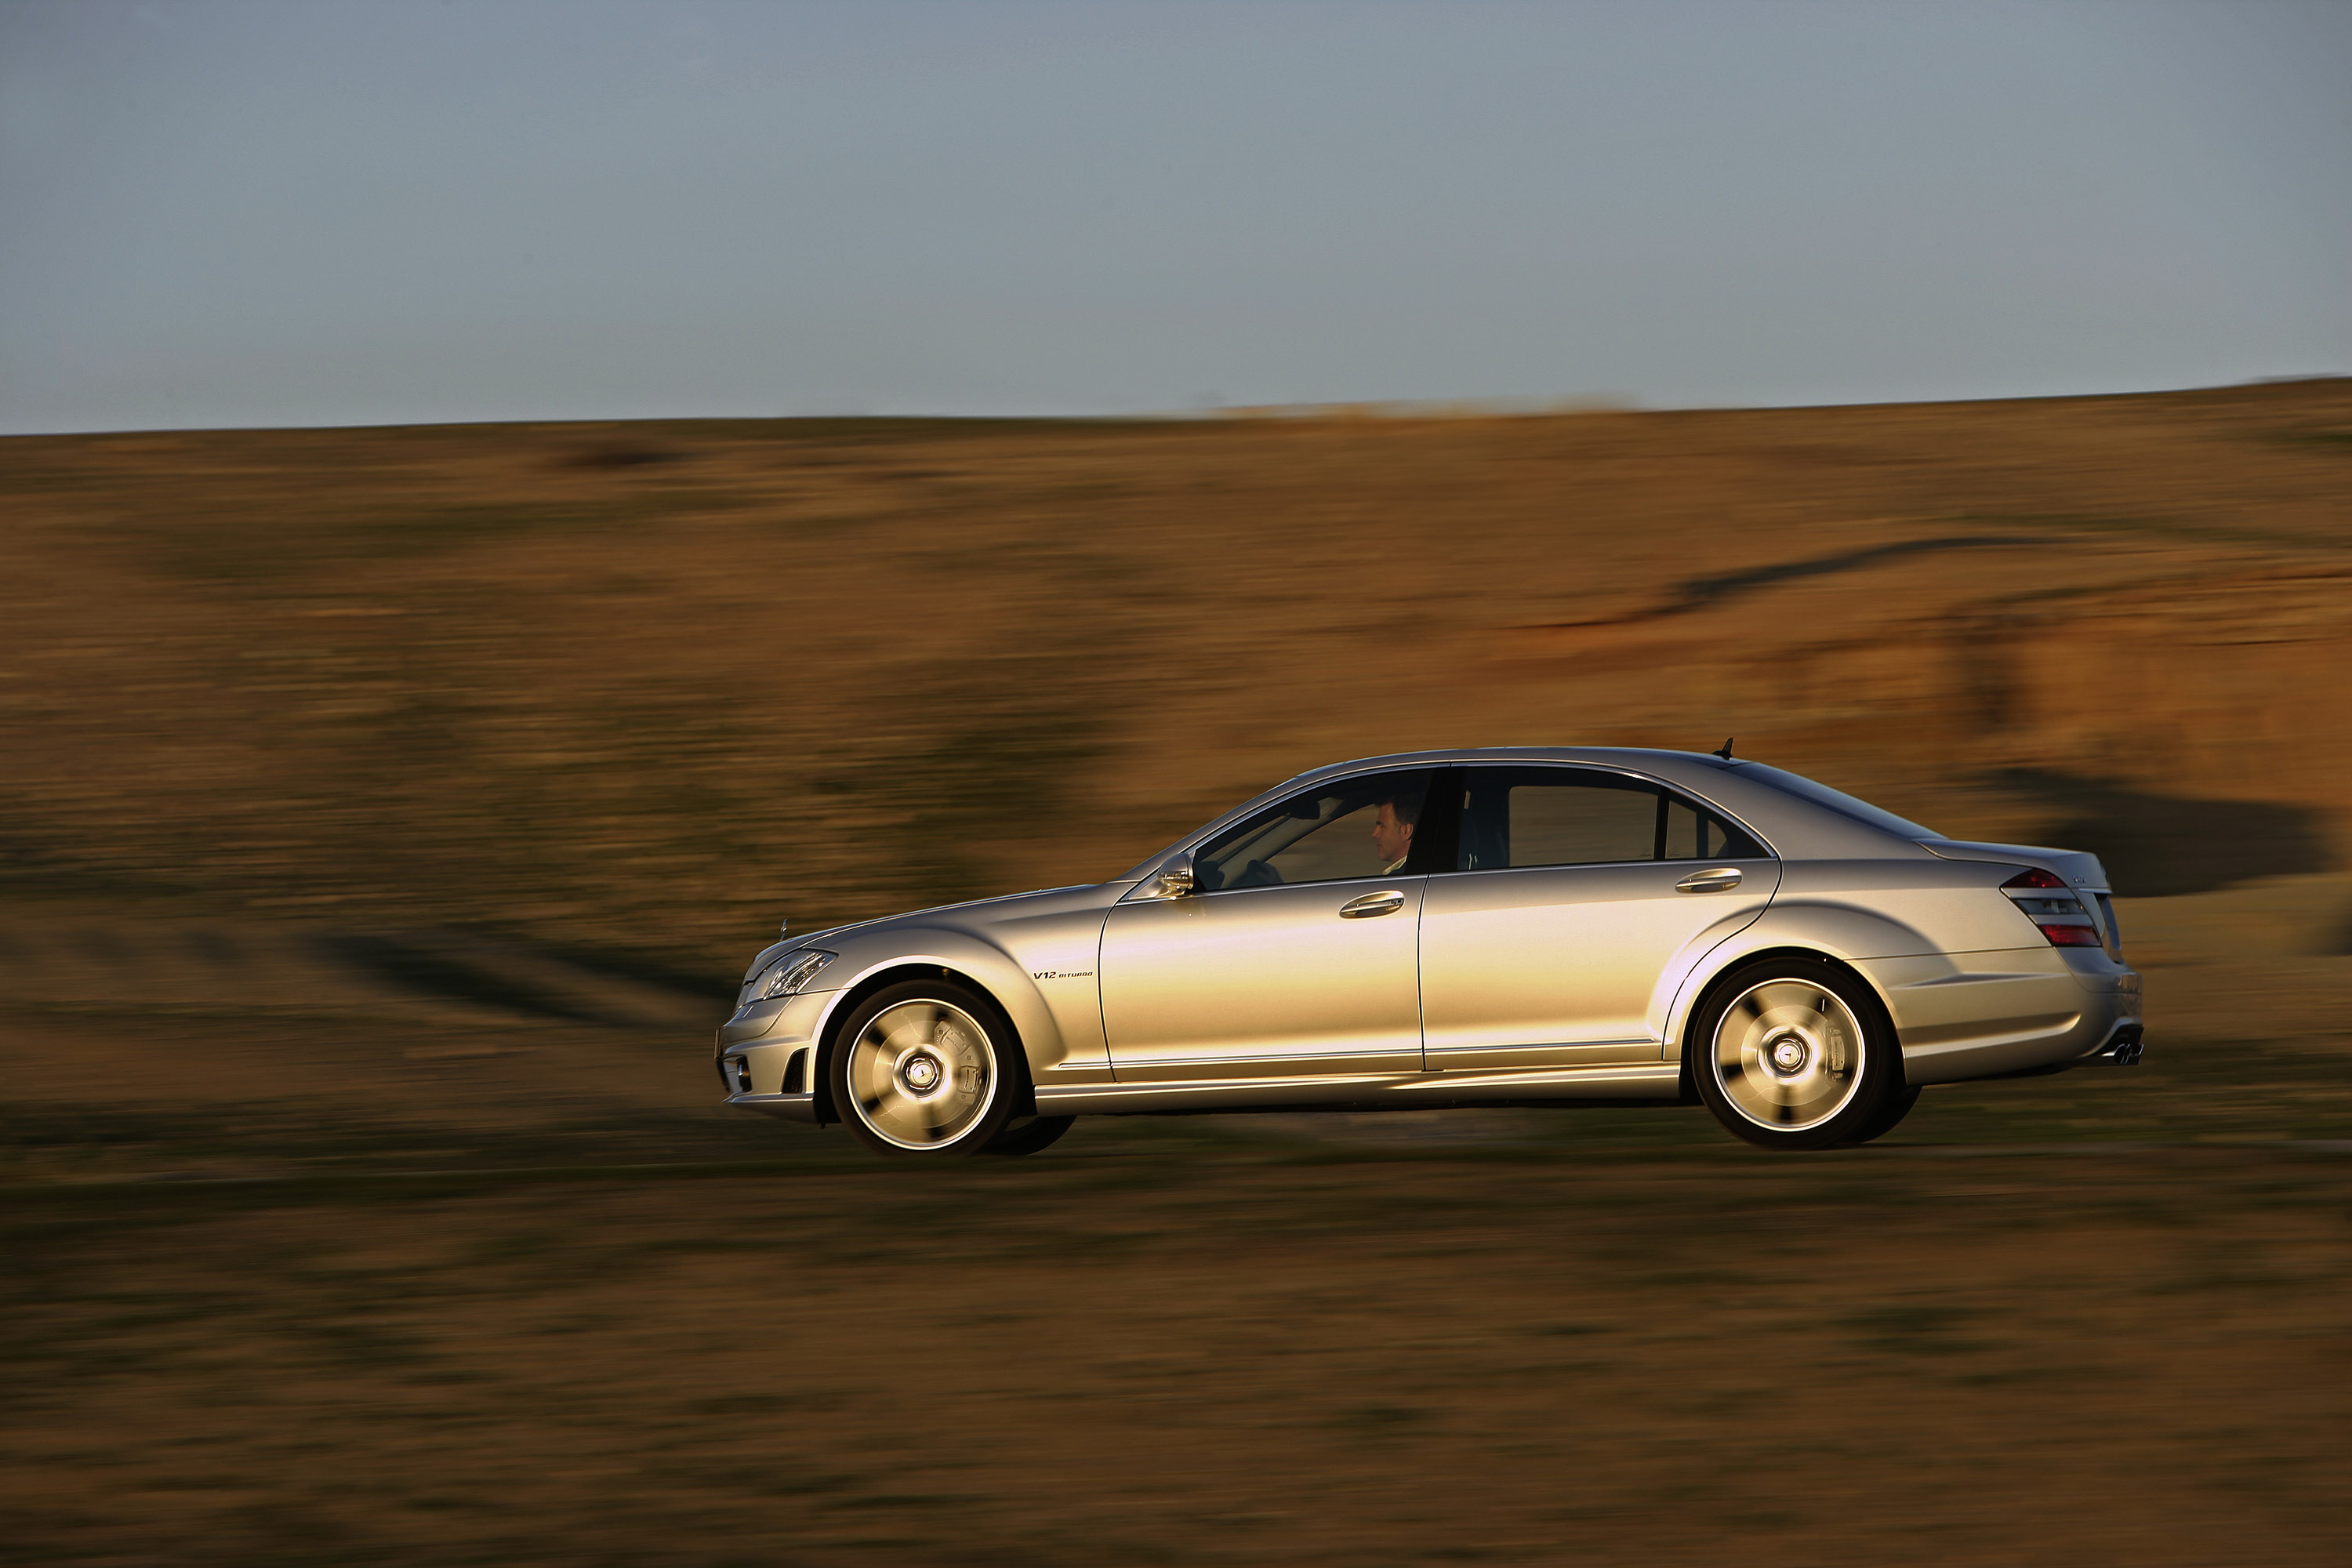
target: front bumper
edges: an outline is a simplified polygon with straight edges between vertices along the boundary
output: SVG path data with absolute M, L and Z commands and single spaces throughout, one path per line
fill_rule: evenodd
M 839 993 L 827 991 L 748 1005 L 717 1032 L 715 1063 L 729 1105 L 811 1124 L 817 1121 L 815 1090 L 816 1048 L 824 1016 Z

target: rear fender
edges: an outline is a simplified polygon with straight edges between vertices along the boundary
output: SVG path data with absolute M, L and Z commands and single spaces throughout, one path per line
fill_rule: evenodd
M 1895 1016 L 1889 996 L 1864 966 L 1863 960 L 1901 953 L 1916 953 L 1932 950 L 1925 935 L 1900 921 L 1863 909 L 1821 901 L 1775 902 L 1756 921 L 1728 936 L 1685 971 L 1666 1009 L 1661 1036 L 1666 1060 L 1679 1060 L 1692 1012 L 1716 979 L 1749 960 L 1772 952 L 1796 952 L 1836 961 L 1872 991 L 1886 1018 Z

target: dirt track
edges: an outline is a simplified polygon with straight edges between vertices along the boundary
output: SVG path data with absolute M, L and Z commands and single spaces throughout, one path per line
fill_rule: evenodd
M 11 1252 L 42 1260 L 12 1289 L 11 1538 L 100 1561 L 1046 1563 L 1832 1562 L 2335 1563 L 2350 1546 L 2339 1456 L 2352 1402 L 2347 1160 L 2266 1150 L 1936 1158 L 1877 1152 L 1779 1166 L 1735 1152 L 1597 1158 L 1558 1148 L 1381 1158 L 1101 1140 L 1066 1157 L 1003 1171 L 123 1194 L 18 1211 Z
M 63 1561 L 1207 1563 L 1559 1561 L 2340 1563 L 2352 1539 L 2340 1473 L 2352 1377 L 2352 390 L 2340 382 L 2133 398 L 1887 409 L 1117 426 L 746 423 L 0 440 L 0 1172 L 8 1349 L 0 1532 L 19 1557 Z M 1777 1163 L 1727 1144 L 1696 1112 L 1519 1112 L 1091 1124 L 1027 1167 L 910 1174 L 868 1164 L 843 1139 L 718 1113 L 706 1055 L 710 1008 L 781 910 L 812 921 L 1113 872 L 1244 793 L 1332 757 L 1471 741 L 1738 744 L 1963 835 L 2078 843 L 2109 857 L 2153 1020 L 2147 1067 L 1934 1092 L 1885 1149 Z

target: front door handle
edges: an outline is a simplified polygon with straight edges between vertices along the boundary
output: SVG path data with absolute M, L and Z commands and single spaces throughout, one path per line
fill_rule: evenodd
M 1738 886 L 1743 879 L 1739 868 L 1725 867 L 1695 873 L 1679 880 L 1675 884 L 1676 890 L 1684 892 L 1707 892 L 1727 890 Z
M 1371 918 L 1395 912 L 1403 907 L 1406 896 L 1401 891 L 1390 890 L 1365 895 L 1351 900 L 1341 907 L 1339 913 L 1341 918 L 1351 919 Z

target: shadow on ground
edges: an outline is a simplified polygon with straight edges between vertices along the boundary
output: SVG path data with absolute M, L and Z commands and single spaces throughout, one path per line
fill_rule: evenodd
M 2208 892 L 2262 878 L 2334 870 L 2337 862 L 2321 812 L 2271 803 L 2193 798 L 2153 794 L 2054 772 L 2015 768 L 1996 775 L 1996 783 L 2066 815 L 2053 819 L 2042 837 L 2052 845 L 2097 854 L 2108 871 L 2116 893 L 2126 897 L 2161 897 Z

